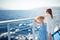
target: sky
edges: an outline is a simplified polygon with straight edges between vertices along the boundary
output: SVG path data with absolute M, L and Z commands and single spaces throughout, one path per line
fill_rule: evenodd
M 23 10 L 30 10 L 35 8 L 46 7 L 60 7 L 59 3 L 60 5 L 60 0 L 0 0 L 0 9 L 10 9 Z

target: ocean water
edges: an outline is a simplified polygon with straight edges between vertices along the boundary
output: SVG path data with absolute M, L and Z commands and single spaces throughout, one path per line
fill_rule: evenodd
M 11 20 L 25 18 L 33 18 L 40 15 L 45 15 L 46 8 L 35 8 L 37 9 L 29 10 L 0 10 L 0 21 Z M 11 33 L 11 38 L 13 35 L 13 39 L 19 35 L 26 35 L 26 37 L 29 33 L 32 34 L 32 25 L 28 25 L 33 23 L 32 20 L 25 20 L 23 21 L 13 22 L 9 23 L 10 25 L 9 24 L 10 28 L 10 32 L 16 32 L 12 34 Z M 53 25 L 54 23 L 53 27 L 54 26 L 58 25 L 56 26 L 60 27 L 60 7 L 51 7 L 51 8 L 53 12 L 54 18 L 54 19 Z M 0 24 L 0 34 L 8 33 L 7 32 L 7 23 L 2 23 L 4 24 Z M 5 34 L 6 38 L 7 38 L 7 36 Z M 2 36 L 3 38 L 5 37 L 3 36 Z M 2 39 L 0 38 L 2 40 L 4 39 Z M 21 30 L 21 31 L 20 32 L 20 30 Z M 6 40 L 7 40 L 8 39 L 6 39 Z

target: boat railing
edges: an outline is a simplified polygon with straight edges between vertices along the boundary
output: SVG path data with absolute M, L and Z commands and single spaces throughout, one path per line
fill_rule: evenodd
M 0 24 L 7 23 L 7 28 L 8 32 L 7 30 L 8 36 L 8 40 L 11 40 L 10 35 L 11 34 L 10 31 L 10 23 L 12 22 L 16 22 L 26 20 L 33 20 L 33 21 L 35 20 L 32 18 L 24 18 L 22 19 L 18 19 L 12 20 L 0 21 Z M 35 40 L 35 36 L 33 35 L 35 35 L 34 26 L 34 22 L 33 23 L 33 31 L 32 29 L 33 36 L 33 40 Z M 26 29 L 27 29 L 27 28 L 26 27 Z M 23 29 L 22 28 L 22 30 L 23 30 Z M 21 30 L 20 29 L 20 31 L 21 31 Z

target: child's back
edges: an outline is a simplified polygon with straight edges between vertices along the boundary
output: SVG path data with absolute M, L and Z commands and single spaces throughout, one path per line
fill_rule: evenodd
M 45 23 L 43 23 L 38 30 L 38 40 L 47 40 L 47 31 L 46 27 L 47 27 Z

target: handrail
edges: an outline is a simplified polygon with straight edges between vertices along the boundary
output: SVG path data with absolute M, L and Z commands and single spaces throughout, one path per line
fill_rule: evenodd
M 12 20 L 0 21 L 0 25 L 2 23 L 7 23 L 19 21 L 24 20 L 33 20 L 35 18 L 21 18 L 23 19 L 18 19 Z M 55 15 L 54 14 L 54 16 L 55 16 Z
M 23 20 L 33 20 L 33 18 L 24 18 L 22 19 L 18 19 L 12 20 L 0 21 L 0 25 L 2 23 L 6 23 L 15 22 Z
M 13 22 L 21 21 L 26 20 L 33 20 L 33 18 L 22 18 L 24 19 L 20 19 L 12 20 L 0 21 L 0 24 L 4 23 L 8 23 L 7 25 L 8 33 L 8 40 L 10 40 L 10 30 L 9 23 L 10 23 Z M 33 36 L 34 34 L 35 35 L 34 26 L 33 27 Z M 33 38 L 33 40 L 35 40 L 35 36 Z M 34 24 L 33 23 L 33 25 L 34 25 Z
M 60 29 L 58 30 L 52 34 L 53 40 L 55 40 L 54 37 L 54 36 L 57 32 L 60 36 L 59 30 L 60 32 Z
M 58 30 L 51 35 L 53 36 L 58 32 L 60 31 L 60 29 Z

